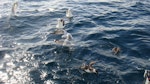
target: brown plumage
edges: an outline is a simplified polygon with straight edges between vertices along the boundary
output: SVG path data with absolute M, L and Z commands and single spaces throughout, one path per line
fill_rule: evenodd
M 65 21 L 63 19 L 59 20 L 62 22 L 63 26 L 65 25 Z
M 116 55 L 120 53 L 121 49 L 118 47 L 114 47 L 112 50 L 112 52 Z
M 94 73 L 98 74 L 98 71 L 92 66 L 97 62 L 91 62 L 87 65 L 83 64 L 80 68 L 86 72 L 89 73 Z

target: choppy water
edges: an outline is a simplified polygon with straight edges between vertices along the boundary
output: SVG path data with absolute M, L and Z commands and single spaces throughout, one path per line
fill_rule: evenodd
M 11 0 L 0 0 L 0 15 L 1 13 L 0 22 L 0 84 L 27 84 L 31 83 L 40 84 L 142 84 L 144 81 L 143 74 L 145 69 L 150 69 L 150 4 L 150 0 L 130 0 L 132 1 L 126 0 L 74 0 L 24 0 L 18 1 L 19 5 L 17 12 L 17 16 L 10 16 L 11 12 L 11 7 L 15 1 Z M 66 20 L 65 30 L 72 34 L 74 46 L 64 46 L 58 45 L 53 42 L 54 39 L 60 39 L 60 35 L 51 34 L 56 27 L 58 17 Z M 88 63 L 92 61 L 96 61 L 96 64 L 93 66 L 99 71 L 99 75 L 93 74 L 85 73 L 78 68 L 84 63 Z M 65 13 L 68 8 L 71 8 L 74 16 L 73 22 L 68 22 L 67 18 L 65 17 Z M 119 56 L 113 55 L 111 49 L 116 46 L 118 46 L 121 48 L 121 52 Z

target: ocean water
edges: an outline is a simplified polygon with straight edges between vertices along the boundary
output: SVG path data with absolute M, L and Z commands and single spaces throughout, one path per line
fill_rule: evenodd
M 84 0 L 18 0 L 17 16 L 12 16 L 11 10 L 12 6 L 16 1 L 14 0 L 0 0 L 0 66 L 0 84 L 143 84 L 144 82 L 143 74 L 145 69 L 150 69 L 150 4 L 149 0 Z M 56 35 L 51 33 L 56 29 L 57 19 L 62 17 L 66 22 L 64 30 L 72 34 L 73 38 L 72 43 L 75 45 L 69 46 L 63 46 L 55 43 L 53 39 L 61 39 L 61 35 Z M 96 61 L 93 67 L 94 67 L 98 70 L 99 74 L 86 73 L 78 68 L 84 63 L 88 63 L 92 61 Z M 69 7 L 71 9 L 74 16 L 71 22 L 69 22 L 65 15 L 66 11 Z M 119 55 L 114 55 L 111 50 L 116 46 L 121 48 Z

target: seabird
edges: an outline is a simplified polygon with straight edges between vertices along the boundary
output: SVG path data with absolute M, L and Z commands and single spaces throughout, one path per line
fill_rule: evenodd
M 68 9 L 66 12 L 66 17 L 68 18 L 72 18 L 73 17 L 73 13 L 72 15 L 71 9 Z
M 62 35 L 62 38 L 66 39 L 70 41 L 74 39 L 73 38 L 71 34 L 65 31 L 64 30 L 64 35 Z
M 150 84 L 150 70 L 145 70 L 144 75 L 145 80 L 145 84 Z
M 64 20 L 59 18 L 57 21 L 58 21 L 56 27 L 57 28 L 64 28 L 65 23 Z
M 62 35 L 62 39 L 59 40 L 57 39 L 54 40 L 55 43 L 65 46 L 68 45 L 73 45 L 71 42 L 72 39 L 73 41 L 73 38 L 71 34 L 64 30 L 63 31 L 64 34 Z
M 68 18 L 69 22 L 71 22 L 73 18 L 73 15 L 70 8 L 66 11 L 66 17 Z
M 62 35 L 62 38 L 65 39 L 63 45 L 64 46 L 70 44 L 68 45 L 73 45 L 71 42 L 72 39 L 73 41 L 73 38 L 71 34 L 64 30 L 64 35 Z
M 98 72 L 94 67 L 93 69 L 93 65 L 97 62 L 91 62 L 87 65 L 83 64 L 80 68 L 81 69 L 88 73 L 94 73 L 98 74 Z
M 119 54 L 121 49 L 118 47 L 114 47 L 112 50 L 112 51 L 115 55 Z
M 12 14 L 16 15 L 16 11 L 18 6 L 18 2 L 15 2 L 12 7 Z

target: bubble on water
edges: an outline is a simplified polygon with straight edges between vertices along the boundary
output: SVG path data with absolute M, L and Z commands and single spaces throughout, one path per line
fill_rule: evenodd
M 31 58 L 31 60 L 35 60 L 34 55 L 32 55 Z
M 119 82 L 119 80 L 117 80 L 116 83 L 118 84 Z
M 36 68 L 40 67 L 39 66 L 39 64 L 40 63 L 37 62 L 33 63 L 33 66 Z
M 57 52 L 58 51 L 54 51 L 55 55 Z

